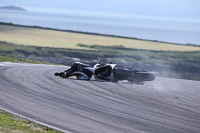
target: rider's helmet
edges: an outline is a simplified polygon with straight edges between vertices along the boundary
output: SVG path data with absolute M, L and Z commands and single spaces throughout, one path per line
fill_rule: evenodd
M 71 66 L 76 66 L 82 64 L 81 62 L 74 62 L 74 64 L 73 62 Z

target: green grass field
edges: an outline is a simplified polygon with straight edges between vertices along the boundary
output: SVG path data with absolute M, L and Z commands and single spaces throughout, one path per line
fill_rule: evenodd
M 48 133 L 61 133 L 57 131 L 37 124 L 26 120 L 21 118 L 8 113 L 1 110 L 0 111 L 0 133 L 45 133 L 43 132 Z
M 0 41 L 4 41 L 9 43 L 25 45 L 37 46 L 48 47 L 64 48 L 81 49 L 89 49 L 84 47 L 80 47 L 76 44 L 98 45 L 107 46 L 121 46 L 126 48 L 141 49 L 146 50 L 167 51 L 200 51 L 200 47 L 180 45 L 167 43 L 153 41 L 149 41 L 133 39 L 116 37 L 109 36 L 97 35 L 78 33 L 73 32 L 59 31 L 47 29 L 37 28 L 25 27 L 13 25 L 3 24 L 1 22 L 0 27 Z

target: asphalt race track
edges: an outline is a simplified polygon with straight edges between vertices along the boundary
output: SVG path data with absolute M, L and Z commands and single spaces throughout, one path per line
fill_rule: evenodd
M 7 111 L 41 124 L 52 127 L 63 132 L 84 133 L 200 133 L 200 81 L 195 81 L 155 77 L 155 81 L 146 83 L 145 85 L 141 85 L 131 84 L 124 81 L 120 83 L 104 82 L 94 81 L 96 80 L 86 81 L 76 80 L 72 78 L 68 79 L 59 78 L 54 76 L 55 72 L 63 71 L 66 67 L 60 66 L 37 65 L 10 63 L 0 63 L 0 109 Z

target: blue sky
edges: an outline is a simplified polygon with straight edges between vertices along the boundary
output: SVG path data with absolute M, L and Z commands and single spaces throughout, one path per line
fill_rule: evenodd
M 28 9 L 28 10 L 41 12 L 39 11 L 50 12 L 57 12 L 78 11 L 93 12 L 93 13 L 97 12 L 106 13 L 125 14 L 136 15 L 144 15 L 174 17 L 183 17 L 187 16 L 198 17 L 200 16 L 200 0 L 55 0 L 4 0 L 0 0 L 0 5 L 12 5 L 21 6 Z
M 200 0 L 55 0 L 4 0 L 0 0 L 0 5 L 14 5 L 26 7 L 31 9 L 32 10 L 42 10 L 40 9 L 47 10 L 72 10 L 100 12 L 115 13 L 134 14 L 140 14 L 167 15 L 174 15 L 182 16 L 187 15 L 189 14 L 198 16 L 200 12 Z

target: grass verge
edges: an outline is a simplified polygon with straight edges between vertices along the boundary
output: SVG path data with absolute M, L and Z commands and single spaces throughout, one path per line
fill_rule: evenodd
M 7 62 L 20 63 L 26 63 L 39 64 L 46 64 L 53 65 L 51 63 L 43 62 L 29 60 L 18 58 L 8 57 L 0 56 L 0 62 Z
M 10 57 L 6 57 L 0 56 L 0 62 L 16 62 L 25 63 L 29 63 L 40 64 L 40 62 L 34 61 L 23 59 Z
M 53 129 L 39 125 L 30 121 L 28 121 L 17 116 L 15 116 L 11 114 L 4 111 L 0 110 L 0 132 L 5 133 L 45 133 L 43 132 L 48 133 L 61 133 Z

